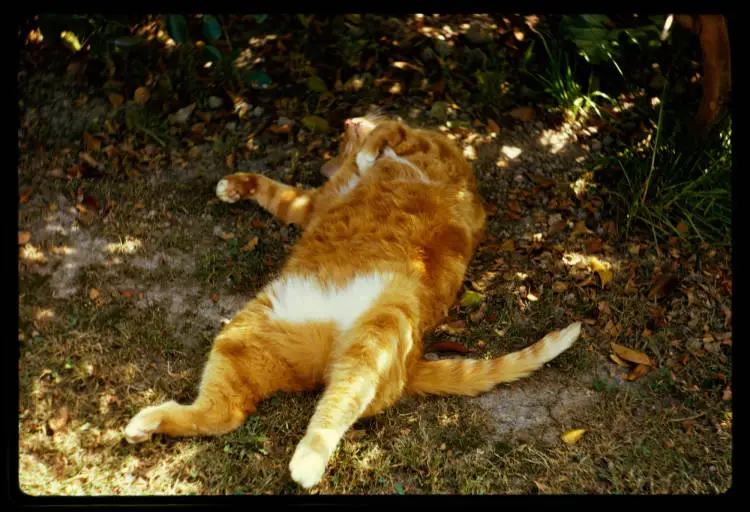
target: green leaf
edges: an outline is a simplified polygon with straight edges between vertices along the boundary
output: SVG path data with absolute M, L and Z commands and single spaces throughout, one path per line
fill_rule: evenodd
M 250 83 L 253 87 L 258 88 L 266 88 L 272 84 L 272 80 L 269 75 L 264 72 L 255 71 L 250 73 L 245 74 L 245 80 Z
M 255 16 L 254 14 L 254 19 L 257 23 L 261 24 L 262 23 L 268 19 L 268 15 L 266 14 L 256 14 Z
M 403 486 L 399 483 L 398 483 L 396 484 L 395 484 L 394 488 L 399 495 L 403 495 L 405 494 L 405 490 Z
M 184 44 L 188 42 L 188 37 L 187 22 L 184 16 L 171 14 L 167 16 L 167 31 L 170 37 L 178 44 Z
M 309 25 L 311 18 L 312 20 L 312 15 L 308 18 L 304 15 L 298 12 L 297 17 L 298 19 L 306 29 Z
M 327 92 L 328 88 L 324 81 L 318 76 L 310 76 L 307 80 L 306 84 L 309 89 L 315 92 L 319 93 L 323 93 Z
M 329 125 L 328 121 L 321 117 L 312 115 L 304 117 L 302 120 L 303 125 L 308 129 L 313 132 L 317 132 L 324 133 L 329 131 Z
M 215 47 L 211 45 L 205 45 L 204 49 L 209 59 L 216 62 L 220 61 L 222 58 L 222 53 Z
M 460 301 L 461 306 L 465 307 L 476 308 L 482 305 L 484 297 L 482 294 L 469 290 L 467 290 L 463 295 Z
M 220 38 L 222 34 L 222 29 L 216 17 L 212 15 L 204 15 L 203 20 L 203 34 L 207 42 L 212 42 Z

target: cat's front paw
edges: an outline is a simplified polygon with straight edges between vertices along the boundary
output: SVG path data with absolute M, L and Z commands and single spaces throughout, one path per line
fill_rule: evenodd
M 219 181 L 216 187 L 216 194 L 219 199 L 228 203 L 233 203 L 246 198 L 250 198 L 254 196 L 257 190 L 258 179 L 256 175 L 244 173 L 237 174 L 228 176 Z
M 167 402 L 160 405 L 147 407 L 141 410 L 137 415 L 133 417 L 124 430 L 124 435 L 127 441 L 132 444 L 139 443 L 149 440 L 154 432 L 158 429 L 163 419 L 163 415 L 165 407 L 177 403 L 173 402 Z
M 311 448 L 304 438 L 297 447 L 289 465 L 291 476 L 293 480 L 304 488 L 308 489 L 318 484 L 322 478 L 327 465 L 327 459 L 317 451 Z

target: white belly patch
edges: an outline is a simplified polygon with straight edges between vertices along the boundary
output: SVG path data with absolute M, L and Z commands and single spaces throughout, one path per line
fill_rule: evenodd
M 344 331 L 352 327 L 355 322 L 379 297 L 385 288 L 393 278 L 393 274 L 383 273 L 373 273 L 364 275 L 358 275 L 341 288 L 330 287 L 324 290 L 315 277 L 285 276 L 271 284 L 267 290 L 268 296 L 272 303 L 272 310 L 268 313 L 271 318 L 297 323 L 333 321 L 339 330 Z

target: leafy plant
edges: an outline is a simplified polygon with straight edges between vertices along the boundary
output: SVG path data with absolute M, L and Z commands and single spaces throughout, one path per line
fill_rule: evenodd
M 561 31 L 565 39 L 574 43 L 580 55 L 588 62 L 594 65 L 599 64 L 603 61 L 610 61 L 622 77 L 623 73 L 616 59 L 622 55 L 623 42 L 635 44 L 640 46 L 645 43 L 654 46 L 660 45 L 660 28 L 664 23 L 664 16 L 649 16 L 650 23 L 640 26 L 626 26 L 619 28 L 607 15 L 600 15 L 584 14 L 586 15 L 562 16 L 560 24 Z
M 544 86 L 544 90 L 555 99 L 558 105 L 570 118 L 575 119 L 586 116 L 589 110 L 593 110 L 601 119 L 602 113 L 594 98 L 600 97 L 614 104 L 612 98 L 600 91 L 590 91 L 593 74 L 589 79 L 589 92 L 584 93 L 583 88 L 576 79 L 575 65 L 571 65 L 568 54 L 558 46 L 553 53 L 543 36 L 539 35 L 549 58 L 549 64 L 545 73 L 536 79 Z

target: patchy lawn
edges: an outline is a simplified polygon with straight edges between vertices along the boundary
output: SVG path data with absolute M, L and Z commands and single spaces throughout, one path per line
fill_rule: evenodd
M 524 121 L 517 115 L 497 116 L 497 124 L 473 123 L 467 111 L 449 106 L 443 120 L 427 106 L 398 105 L 392 110 L 420 125 L 440 126 L 458 140 L 474 167 L 490 217 L 487 236 L 468 271 L 466 287 L 479 297 L 472 306 L 458 306 L 426 342 L 453 341 L 477 351 L 465 357 L 495 357 L 520 348 L 575 320 L 584 321 L 582 337 L 570 350 L 530 377 L 476 398 L 456 397 L 406 398 L 385 413 L 357 423 L 344 438 L 315 494 L 395 494 L 723 493 L 732 485 L 731 248 L 689 245 L 678 237 L 659 245 L 644 235 L 622 235 L 602 197 L 579 182 L 597 162 L 602 144 L 596 131 L 538 114 Z M 183 147 L 101 128 L 118 114 L 104 96 L 73 81 L 34 70 L 25 80 L 24 109 L 36 111 L 21 141 L 19 180 L 19 480 L 25 494 L 43 495 L 307 494 L 289 478 L 287 465 L 313 411 L 318 394 L 273 396 L 237 431 L 217 438 L 182 439 L 159 436 L 144 444 L 128 445 L 120 431 L 140 408 L 167 400 L 192 401 L 212 338 L 232 315 L 277 273 L 299 230 L 282 226 L 253 204 L 225 205 L 214 199 L 214 184 L 225 174 L 245 169 L 309 187 L 322 183 L 318 171 L 335 138 L 300 128 L 297 137 L 272 132 L 254 133 L 256 148 L 235 154 L 217 141 L 244 140 L 266 122 L 263 117 L 222 118 L 212 109 L 218 135 Z M 613 343 L 649 356 L 649 364 L 634 373 L 635 363 L 612 357 Z M 100 146 L 79 136 L 88 124 L 97 122 Z M 573 429 L 586 429 L 579 441 L 567 445 L 560 436 Z M 430 351 L 426 358 L 465 356 Z

